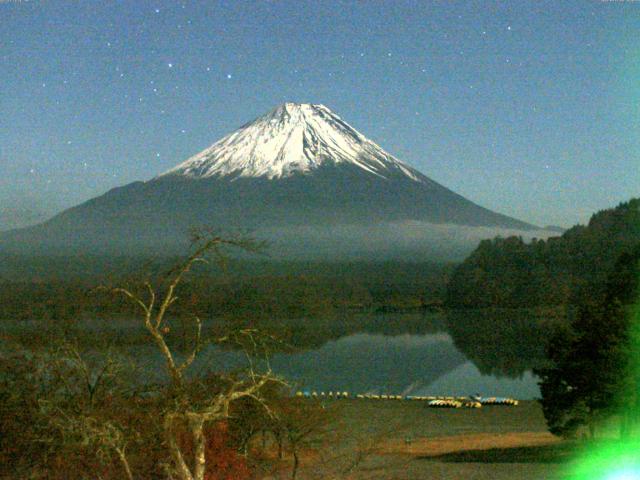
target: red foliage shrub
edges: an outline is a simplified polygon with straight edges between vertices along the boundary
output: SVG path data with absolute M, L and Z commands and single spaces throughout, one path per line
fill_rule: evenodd
M 251 478 L 251 472 L 246 460 L 231 443 L 227 422 L 221 421 L 205 429 L 205 434 L 206 442 L 205 449 L 206 467 L 205 480 L 243 480 Z M 193 452 L 193 443 L 188 432 L 184 431 L 179 436 L 178 441 L 183 451 L 187 456 L 191 456 Z

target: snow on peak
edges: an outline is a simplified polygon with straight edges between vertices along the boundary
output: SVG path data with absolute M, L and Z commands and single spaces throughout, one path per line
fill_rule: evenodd
M 425 178 L 416 171 L 396 159 L 345 122 L 324 105 L 312 104 L 284 103 L 262 116 L 226 136 L 208 148 L 160 176 L 179 175 L 195 178 L 218 176 L 283 178 L 298 172 L 309 173 L 323 164 L 350 163 L 372 174 L 385 178 L 385 172 L 398 171 L 415 181 L 422 182 Z

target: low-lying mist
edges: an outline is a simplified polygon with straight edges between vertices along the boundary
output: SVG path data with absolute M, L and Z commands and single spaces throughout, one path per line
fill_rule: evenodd
M 422 259 L 450 261 L 461 261 L 476 247 L 481 240 L 497 237 L 521 236 L 526 242 L 534 238 L 543 239 L 554 236 L 559 236 L 558 232 L 547 230 L 520 230 L 490 227 L 477 227 L 448 224 L 435 224 L 417 221 L 407 221 L 394 223 L 381 223 L 373 225 L 300 226 L 261 230 L 254 232 L 255 236 L 270 243 L 269 253 L 276 258 L 315 259 L 319 260 L 340 259 L 364 260 L 373 258 L 382 259 L 410 259 L 418 256 Z

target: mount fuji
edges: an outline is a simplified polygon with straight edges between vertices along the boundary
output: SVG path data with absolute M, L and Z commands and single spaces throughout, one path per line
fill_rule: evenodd
M 182 245 L 190 228 L 207 225 L 227 230 L 248 229 L 276 240 L 286 237 L 290 243 L 312 250 L 315 238 L 326 239 L 339 235 L 353 252 L 382 237 L 388 248 L 404 243 L 402 231 L 415 236 L 416 231 L 463 228 L 532 231 L 537 227 L 479 206 L 446 188 L 396 158 L 368 139 L 323 105 L 285 103 L 226 136 L 208 148 L 155 178 L 122 186 L 61 213 L 41 225 L 0 234 L 0 248 L 9 249 L 131 252 L 135 250 L 170 249 Z

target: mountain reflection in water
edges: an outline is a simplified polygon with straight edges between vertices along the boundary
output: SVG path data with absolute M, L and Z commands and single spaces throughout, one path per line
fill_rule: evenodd
M 478 393 L 485 395 L 512 396 L 526 400 L 539 396 L 536 379 L 530 372 L 544 362 L 544 343 L 555 323 L 562 320 L 562 315 L 552 311 L 487 310 L 483 311 L 454 311 L 445 313 L 405 314 L 350 313 L 339 318 L 286 320 L 271 326 L 271 332 L 293 348 L 271 354 L 270 362 L 273 370 L 287 379 L 295 389 L 323 391 L 347 391 L 351 393 L 377 393 L 425 395 L 466 395 Z M 202 351 L 193 366 L 192 375 L 221 370 L 232 371 L 246 366 L 247 358 L 242 351 L 210 345 Z M 141 382 L 165 381 L 163 360 L 154 347 L 146 342 L 135 342 L 123 348 L 141 369 Z M 109 334 L 115 339 L 135 337 L 137 330 L 115 323 L 94 322 L 87 332 Z
M 296 324 L 296 328 L 305 330 L 304 335 L 298 330 L 294 336 L 297 340 L 303 340 L 294 353 L 276 353 L 271 360 L 272 369 L 286 378 L 297 388 L 321 392 L 338 391 L 426 395 L 466 395 L 478 393 L 531 399 L 539 396 L 537 381 L 530 371 L 544 361 L 544 341 L 554 320 L 551 314 L 519 310 L 504 311 L 468 311 L 443 314 L 411 315 L 402 314 L 382 315 L 360 314 L 345 321 L 323 322 L 321 326 L 310 321 Z M 210 348 L 207 356 L 210 364 L 226 364 L 228 369 L 243 361 L 238 353 Z
M 413 393 L 416 389 L 424 387 L 465 362 L 465 356 L 455 348 L 449 336 L 445 334 L 387 336 L 379 334 L 358 333 L 329 342 L 319 349 L 286 355 L 277 355 L 273 360 L 274 369 L 293 381 L 312 389 L 329 391 L 344 390 L 359 393 L 370 392 L 406 394 Z

